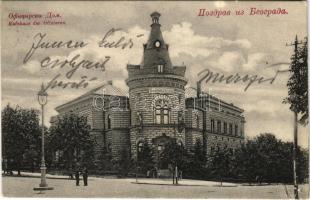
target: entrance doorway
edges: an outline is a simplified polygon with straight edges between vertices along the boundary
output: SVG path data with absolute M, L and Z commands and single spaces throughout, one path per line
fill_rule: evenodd
M 164 135 L 153 139 L 152 142 L 155 149 L 155 153 L 157 166 L 158 169 L 168 169 L 168 163 L 162 159 L 162 153 L 164 152 L 166 144 L 170 142 L 172 139 L 172 138 L 165 135 Z

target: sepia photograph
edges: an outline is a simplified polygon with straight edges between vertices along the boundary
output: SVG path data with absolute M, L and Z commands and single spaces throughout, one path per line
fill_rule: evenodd
M 230 199 L 309 199 L 308 55 L 308 1 L 40 1 L 1 1 L 1 171 L 2 197 L 55 198 L 103 198 Z

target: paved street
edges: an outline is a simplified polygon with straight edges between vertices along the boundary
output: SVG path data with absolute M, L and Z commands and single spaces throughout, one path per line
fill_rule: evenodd
M 6 176 L 2 177 L 3 196 L 12 197 L 116 197 L 147 198 L 231 198 L 288 198 L 293 197 L 293 186 L 287 186 L 287 191 L 284 185 L 252 186 L 238 184 L 224 183 L 223 187 L 220 187 L 218 182 L 190 180 L 181 180 L 179 186 L 175 186 L 171 185 L 171 180 L 157 179 L 138 179 L 138 183 L 136 183 L 136 179 L 132 178 L 121 179 L 111 178 L 103 178 L 89 177 L 89 186 L 75 186 L 75 181 L 67 179 L 67 177 L 49 175 L 48 182 L 49 186 L 54 187 L 54 190 L 41 192 L 35 191 L 32 188 L 38 186 L 40 181 L 39 177 L 16 177 Z M 307 185 L 302 185 L 300 196 L 302 198 L 307 198 L 308 190 Z

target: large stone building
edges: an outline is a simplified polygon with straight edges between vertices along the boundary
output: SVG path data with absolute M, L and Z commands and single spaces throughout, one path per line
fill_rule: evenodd
M 113 85 L 111 81 L 71 101 L 56 108 L 60 115 L 69 112 L 74 112 L 87 117 L 88 122 L 91 127 L 91 133 L 96 141 L 96 150 L 98 155 L 104 149 L 111 152 L 113 158 L 117 158 L 124 149 L 129 150 L 135 159 L 140 148 L 145 142 L 152 146 L 157 154 L 161 152 L 168 141 L 175 139 L 179 145 L 185 145 L 186 149 L 190 149 L 194 147 L 195 143 L 200 139 L 208 155 L 217 149 L 226 147 L 232 150 L 243 142 L 244 138 L 244 126 L 245 120 L 242 114 L 243 110 L 233 105 L 223 101 L 205 93 L 201 93 L 199 87 L 196 97 L 185 97 L 185 87 L 187 83 L 185 76 L 186 66 L 174 66 L 171 61 L 169 55 L 169 45 L 165 42 L 161 32 L 159 20 L 160 15 L 157 11 L 151 14 L 152 21 L 150 34 L 147 43 L 143 45 L 143 57 L 141 65 L 127 65 L 128 75 L 126 82 L 129 88 L 129 97 L 119 89 Z

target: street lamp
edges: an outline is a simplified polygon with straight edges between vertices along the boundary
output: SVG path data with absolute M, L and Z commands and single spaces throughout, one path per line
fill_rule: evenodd
M 41 152 L 42 156 L 41 161 L 41 168 L 40 166 L 41 174 L 41 183 L 38 185 L 40 186 L 33 189 L 35 190 L 51 190 L 54 188 L 48 186 L 46 182 L 46 167 L 45 162 L 44 143 L 44 105 L 48 104 L 47 103 L 47 97 L 48 95 L 44 88 L 44 86 L 42 82 L 41 88 L 37 95 L 38 97 L 38 101 L 41 106 L 42 112 L 42 147 Z

